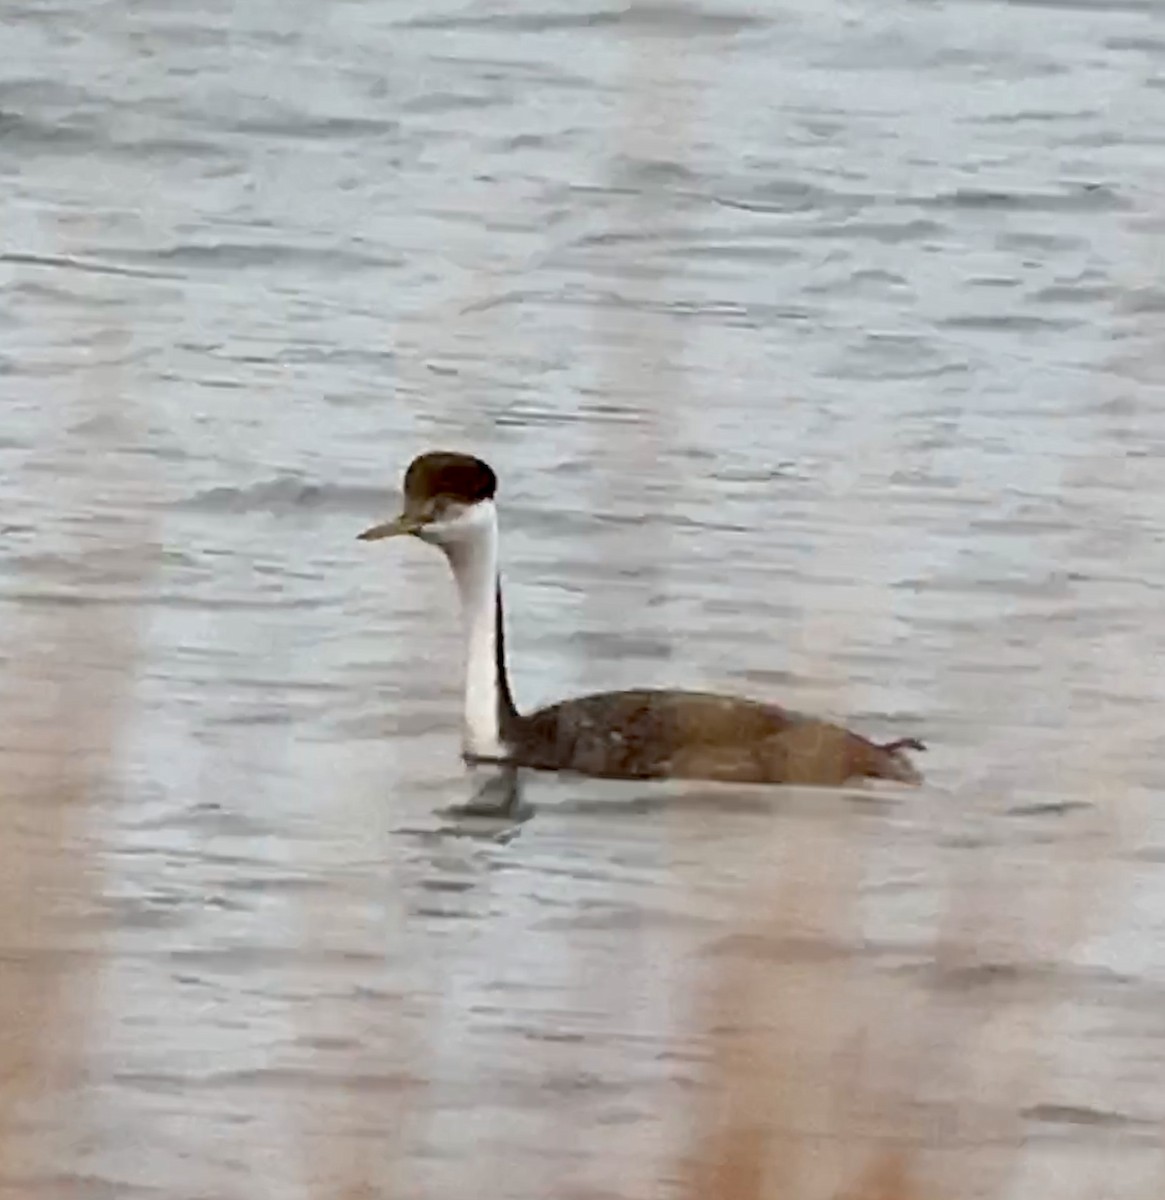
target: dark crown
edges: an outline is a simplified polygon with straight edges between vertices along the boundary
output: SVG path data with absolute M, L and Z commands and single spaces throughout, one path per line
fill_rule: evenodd
M 423 454 L 415 458 L 407 469 L 404 479 L 404 492 L 407 499 L 415 502 L 429 500 L 439 496 L 470 504 L 494 498 L 498 481 L 494 472 L 483 460 L 462 453 L 434 451 Z

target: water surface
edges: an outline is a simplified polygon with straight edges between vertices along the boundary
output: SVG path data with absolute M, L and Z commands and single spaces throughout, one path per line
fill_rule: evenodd
M 974 886 L 1014 899 L 972 923 L 982 959 L 1030 968 L 1048 946 L 1057 999 L 1039 1023 L 1045 1070 L 1021 1090 L 980 1088 L 1032 1143 L 1009 1196 L 1083 1196 L 1099 1180 L 1128 1191 L 1156 1159 L 1165 932 L 1165 839 L 1150 805 L 1165 776 L 1160 744 L 1165 447 L 1162 358 L 1165 30 L 1152 3 L 1067 0 L 610 4 L 575 2 L 93 3 L 8 0 L 0 65 L 0 507 L 5 659 L 76 635 L 60 659 L 98 705 L 115 668 L 102 622 L 124 615 L 138 643 L 113 778 L 72 835 L 95 870 L 82 924 L 52 940 L 89 998 L 80 1080 L 26 1128 L 58 1137 L 6 1184 L 19 1196 L 295 1196 L 308 1178 L 357 1171 L 374 1195 L 541 1197 L 675 1195 L 675 1155 L 689 1149 L 706 1056 L 697 982 L 753 943 L 735 940 L 762 890 L 796 874 L 799 845 L 844 849 L 853 908 L 830 944 L 866 983 L 897 979 L 922 1003 L 945 985 L 928 972 L 951 898 Z M 453 591 L 440 557 L 420 546 L 357 544 L 357 531 L 391 512 L 400 471 L 431 446 L 473 448 L 500 471 L 514 688 L 529 707 L 577 689 L 656 683 L 741 690 L 844 718 L 872 736 L 924 736 L 929 787 L 879 803 L 844 797 L 527 780 L 532 819 L 510 830 L 458 822 L 458 642 Z M 34 670 L 17 701 L 30 729 L 60 717 Z M 34 769 L 18 738 L 4 739 L 5 772 L 16 780 Z M 1063 938 L 1046 921 L 1075 902 L 1087 911 Z

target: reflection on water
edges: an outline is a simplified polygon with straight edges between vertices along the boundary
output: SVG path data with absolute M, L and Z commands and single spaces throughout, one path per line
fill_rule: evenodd
M 1160 263 L 1164 44 L 1148 4 L 958 0 L 944 5 L 678 4 L 296 4 L 82 6 L 13 0 L 0 59 L 0 265 L 0 650 L 4 663 L 0 863 L 0 1182 L 12 1196 L 603 1196 L 1159 1195 L 1162 897 L 1160 548 L 1165 522 Z M 472 448 L 499 468 L 514 684 L 525 708 L 590 688 L 673 684 L 743 691 L 837 717 L 878 739 L 918 733 L 929 743 L 927 789 L 830 793 L 467 774 L 459 761 L 459 624 L 445 563 L 421 545 L 373 554 L 354 534 L 389 513 L 404 464 L 427 446 Z
M 484 837 L 506 842 L 517 835 L 522 824 L 533 816 L 533 807 L 523 799 L 521 774 L 516 768 L 478 766 L 468 769 L 469 795 L 467 800 L 438 810 L 438 814 L 451 822 L 441 829 L 441 833 L 475 837 Z

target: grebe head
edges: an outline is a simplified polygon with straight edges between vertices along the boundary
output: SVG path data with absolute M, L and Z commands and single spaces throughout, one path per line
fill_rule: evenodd
M 466 672 L 463 751 L 471 758 L 498 760 L 505 757 L 507 732 L 518 720 L 506 676 L 500 580 L 498 574 L 498 526 L 495 506 L 496 476 L 487 463 L 466 454 L 431 451 L 416 458 L 405 473 L 403 510 L 397 518 L 364 531 L 358 537 L 367 541 L 402 535 L 412 535 L 443 550 L 460 593 L 466 644 Z
M 467 454 L 437 451 L 423 454 L 415 458 L 406 471 L 403 486 L 404 500 L 402 513 L 393 520 L 371 527 L 358 535 L 360 540 L 375 540 L 402 535 L 411 535 L 454 554 L 459 547 L 479 540 L 497 525 L 494 501 L 497 484 L 496 474 L 484 461 Z

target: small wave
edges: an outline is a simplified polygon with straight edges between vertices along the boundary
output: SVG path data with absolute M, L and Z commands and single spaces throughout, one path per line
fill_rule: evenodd
M 161 279 L 174 277 L 160 272 L 118 265 L 95 260 L 63 255 L 48 255 L 20 252 L 0 252 L 0 263 L 24 266 L 71 270 L 95 274 L 124 276 L 136 278 Z
M 31 608 L 63 608 L 90 609 L 130 607 L 153 601 L 153 597 L 136 592 L 91 589 L 86 591 L 70 590 L 26 589 L 0 592 L 0 602 Z
M 1069 252 L 1080 248 L 1084 243 L 1084 239 L 1077 235 L 1058 234 L 1031 230 L 1002 231 L 995 239 L 996 249 L 1026 253 L 1034 252 L 1049 255 L 1059 252 Z
M 1073 283 L 1056 283 L 1044 287 L 1034 293 L 1032 299 L 1040 303 L 1077 304 L 1101 302 L 1109 300 L 1112 295 L 1112 288 L 1103 284 Z
M 1165 289 L 1148 286 L 1131 289 L 1118 303 L 1118 307 L 1121 312 L 1129 314 L 1152 314 L 1165 313 Z
M 26 148 L 36 152 L 53 149 L 75 152 L 92 153 L 94 145 L 104 145 L 107 139 L 95 125 L 77 120 L 47 120 L 9 109 L 0 109 L 0 135 L 9 151 Z
M 184 267 L 214 269 L 235 269 L 279 267 L 321 267 L 331 272 L 339 267 L 377 270 L 402 266 L 401 257 L 390 257 L 338 245 L 314 246 L 276 241 L 227 241 L 187 242 L 145 249 L 126 246 L 112 250 L 121 259 L 143 263 L 164 263 Z M 119 273 L 130 273 L 128 268 L 119 268 Z
M 932 220 L 918 218 L 905 221 L 890 221 L 860 220 L 848 222 L 830 223 L 804 230 L 804 236 L 819 238 L 840 238 L 850 240 L 867 240 L 886 245 L 894 245 L 943 236 L 946 232 L 944 226 Z
M 223 123 L 224 127 L 232 132 L 265 137 L 280 137 L 299 140 L 319 140 L 332 142 L 337 139 L 366 137 L 383 138 L 397 134 L 401 127 L 397 120 L 380 117 L 345 116 L 314 116 L 306 113 L 287 111 L 265 116 L 235 117 Z
M 1142 53 L 1157 55 L 1165 53 L 1165 39 L 1146 36 L 1120 36 L 1107 39 L 1104 46 L 1110 50 Z
M 179 505 L 186 509 L 207 512 L 261 512 L 274 513 L 325 508 L 366 513 L 381 511 L 385 506 L 387 491 L 376 488 L 316 482 L 288 475 L 282 475 L 271 479 L 241 486 L 221 485 L 196 492 Z
M 977 119 L 978 124 L 989 126 L 1010 126 L 1020 124 L 1044 124 L 1061 122 L 1075 124 L 1083 123 L 1103 116 L 1103 110 L 1096 108 L 1084 108 L 1075 110 L 1032 109 L 985 116 Z
M 1079 1126 L 1108 1127 L 1112 1128 L 1136 1126 L 1151 1127 L 1156 1123 L 1149 1119 L 1133 1116 L 1113 1110 L 1095 1108 L 1091 1106 L 1083 1105 L 1052 1103 L 1040 1103 L 1025 1108 L 1021 1114 L 1025 1119 L 1043 1123 Z
M 401 22 L 402 27 L 417 30 L 445 31 L 478 29 L 503 33 L 548 33 L 571 32 L 590 29 L 630 29 L 660 34 L 699 35 L 730 35 L 769 24 L 771 20 L 754 12 L 706 8 L 697 4 L 661 4 L 642 3 L 626 7 L 566 13 L 555 12 L 497 13 L 485 15 L 463 14 L 419 17 Z
M 776 244 L 766 244 L 758 239 L 732 241 L 724 239 L 717 241 L 699 242 L 665 251 L 665 257 L 680 258 L 686 261 L 709 260 L 713 262 L 753 264 L 760 262 L 779 264 L 795 261 L 801 257 L 800 253 L 788 245 Z
M 1158 0 L 1003 0 L 1004 3 L 1014 4 L 1019 7 L 1026 7 L 1089 12 L 1096 11 L 1108 14 L 1113 12 L 1134 13 L 1152 13 Z
M 714 195 L 707 197 L 714 203 L 720 206 L 750 212 L 769 214 L 814 212 L 842 207 L 856 211 L 873 202 L 875 197 L 869 194 L 836 191 L 813 184 L 794 181 L 777 181 L 757 188 L 751 194 L 730 196 Z
M 1049 212 L 1108 212 L 1129 210 L 1129 202 L 1114 189 L 1105 184 L 1095 183 L 1082 183 L 1057 192 L 1025 192 L 989 189 L 961 188 L 929 195 L 904 198 L 898 202 L 904 205 L 948 209 Z
M 143 157 L 169 164 L 175 161 L 189 162 L 193 160 L 212 161 L 218 163 L 230 162 L 231 158 L 222 147 L 206 139 L 171 136 L 154 136 L 137 138 L 115 137 L 110 141 L 111 148 L 122 155 Z M 235 172 L 242 174 L 246 169 L 246 164 L 240 160 L 234 162 Z
M 437 116 L 505 105 L 510 101 L 502 96 L 479 92 L 468 92 L 460 93 L 444 90 L 436 90 L 405 101 L 403 108 L 406 113 L 428 116 Z
M 1069 330 L 1083 323 L 1083 319 L 1057 318 L 1011 313 L 969 313 L 941 319 L 937 323 L 941 328 L 971 331 L 988 331 L 1006 333 L 1015 333 L 1048 331 L 1052 332 Z

